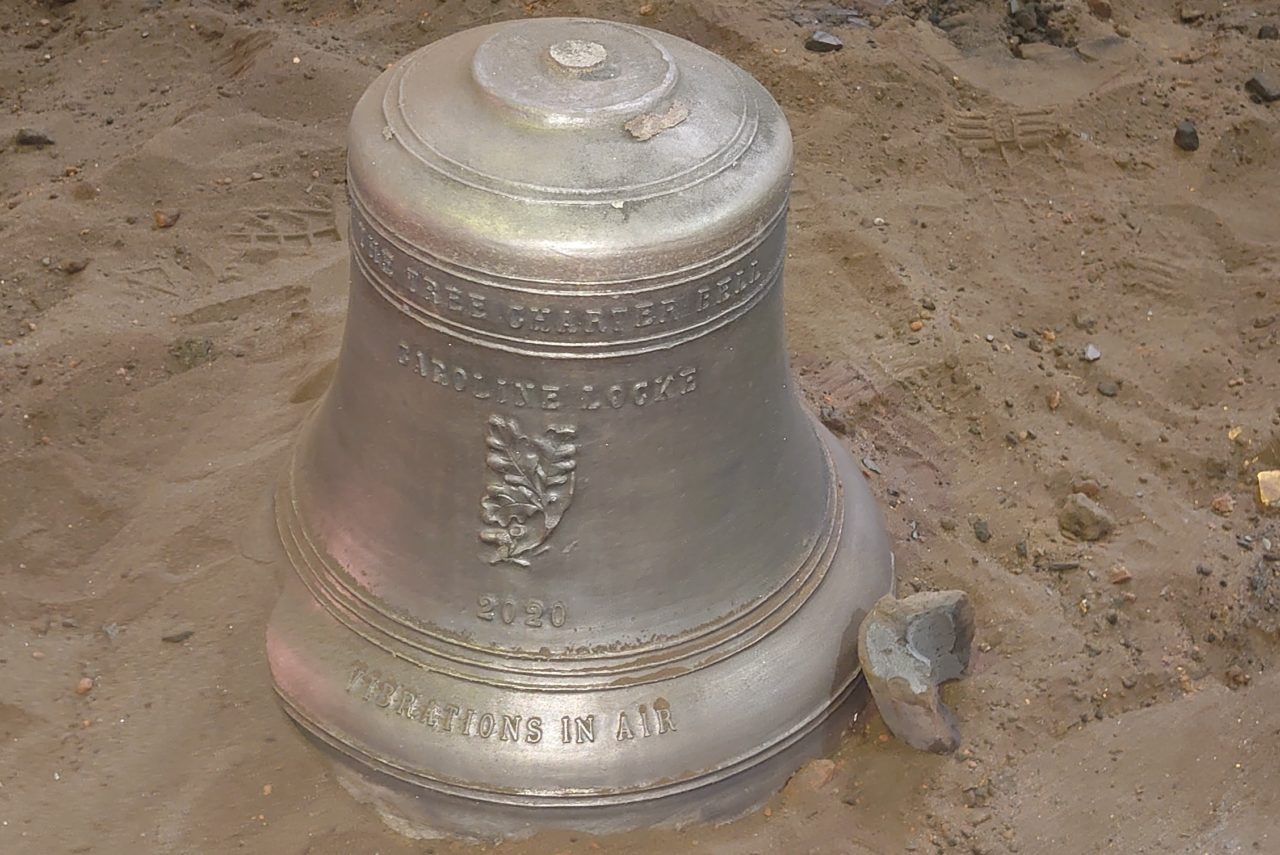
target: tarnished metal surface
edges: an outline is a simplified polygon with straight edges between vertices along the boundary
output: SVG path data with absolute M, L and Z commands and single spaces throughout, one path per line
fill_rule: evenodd
M 752 808 L 844 727 L 854 706 L 858 623 L 891 583 L 891 555 L 877 512 L 847 453 L 804 411 L 788 370 L 783 334 L 781 281 L 791 142 L 785 120 L 767 92 L 737 67 L 687 42 L 644 28 L 575 19 L 541 19 L 494 25 L 459 33 L 416 52 L 375 81 L 355 109 L 350 132 L 352 283 L 346 332 L 333 385 L 305 427 L 276 503 L 280 530 L 294 568 L 269 626 L 268 652 L 278 691 L 292 716 L 332 751 L 349 785 L 410 831 L 492 836 L 554 826 L 604 831 L 644 824 L 724 817 Z

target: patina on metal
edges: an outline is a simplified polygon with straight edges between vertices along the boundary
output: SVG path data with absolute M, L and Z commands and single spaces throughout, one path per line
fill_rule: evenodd
M 349 139 L 352 281 L 345 336 L 333 384 L 304 427 L 275 506 L 292 569 L 269 625 L 267 646 L 276 687 L 289 714 L 331 752 L 349 787 L 409 833 L 492 837 L 555 827 L 599 831 L 731 817 L 759 805 L 801 762 L 829 747 L 860 703 L 856 643 L 862 617 L 891 586 L 892 557 L 879 515 L 849 454 L 804 409 L 789 370 L 783 334 L 782 267 L 792 144 L 786 121 L 766 90 L 739 68 L 691 43 L 645 28 L 581 19 L 539 19 L 492 25 L 452 35 L 411 55 L 376 80 L 355 108 Z

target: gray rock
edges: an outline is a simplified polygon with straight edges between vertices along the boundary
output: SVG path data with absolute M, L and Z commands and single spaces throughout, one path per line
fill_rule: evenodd
M 53 140 L 46 132 L 28 128 L 20 128 L 15 135 L 15 141 L 18 146 L 40 148 L 55 144 Z
M 1092 362 L 1099 360 L 1101 358 L 1102 354 L 1099 348 L 1090 342 L 1086 347 L 1083 353 L 1083 358 L 1085 361 Z
M 986 543 L 990 541 L 992 536 L 988 522 L 984 519 L 978 519 L 973 522 L 973 529 L 975 536 L 979 542 Z
M 1197 129 L 1193 121 L 1188 119 L 1180 122 L 1176 125 L 1174 137 L 1174 142 L 1177 147 L 1185 151 L 1194 151 L 1198 149 L 1200 144 Z
M 807 50 L 815 52 L 829 52 L 841 50 L 844 46 L 842 40 L 833 34 L 821 30 L 817 30 L 806 39 L 805 46 Z
M 1265 24 L 1260 27 L 1257 36 L 1258 39 L 1265 40 L 1280 40 L 1280 28 L 1273 24 Z
M 859 636 L 859 655 L 862 669 L 883 720 L 898 739 L 915 748 L 936 753 L 952 753 L 960 743 L 959 726 L 953 713 L 941 701 L 940 684 L 962 677 L 968 670 L 974 633 L 974 614 L 964 591 L 921 592 L 898 600 L 889 595 L 878 602 L 862 623 Z
M 1068 497 L 1059 513 L 1058 522 L 1062 532 L 1078 540 L 1095 541 L 1102 539 L 1113 531 L 1116 524 L 1114 519 L 1108 511 L 1099 504 L 1082 493 L 1073 493 Z
M 1280 82 L 1268 74 L 1260 73 L 1255 75 L 1246 82 L 1245 89 L 1260 100 L 1269 103 L 1280 99 Z

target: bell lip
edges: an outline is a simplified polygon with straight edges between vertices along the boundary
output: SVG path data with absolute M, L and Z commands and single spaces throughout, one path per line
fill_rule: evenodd
M 304 710 L 307 700 L 283 688 L 276 656 L 270 656 L 274 684 L 285 710 L 301 728 L 357 768 L 388 776 L 418 790 L 418 798 L 437 796 L 465 799 L 481 808 L 527 808 L 531 809 L 580 808 L 605 810 L 640 805 L 684 793 L 696 794 L 726 782 L 749 779 L 751 772 L 826 727 L 844 730 L 845 724 L 834 717 L 863 682 L 856 651 L 857 630 L 874 602 L 894 589 L 894 564 L 886 530 L 869 490 L 862 482 L 850 486 L 852 502 L 843 509 L 850 524 L 842 527 L 838 573 L 824 580 L 831 587 L 824 598 L 810 598 L 796 620 L 783 623 L 766 637 L 771 650 L 763 652 L 767 662 L 782 649 L 804 650 L 805 639 L 831 609 L 848 614 L 852 622 L 837 644 L 823 654 L 817 673 L 832 665 L 839 676 L 820 691 L 812 680 L 798 702 L 777 710 L 787 729 L 760 740 L 759 736 L 737 741 L 749 747 L 695 773 L 662 775 L 657 771 L 635 786 L 545 790 L 533 786 L 513 787 L 429 774 L 421 764 L 412 769 L 381 756 L 347 731 L 324 726 Z M 715 676 L 699 690 L 697 676 L 690 674 L 667 675 L 663 696 L 677 698 L 690 691 L 685 682 L 693 678 L 692 698 L 743 672 L 731 656 L 707 671 Z M 303 606 L 307 617 L 341 636 L 348 630 L 327 612 L 316 608 L 310 593 L 297 577 L 289 578 L 279 603 L 290 600 Z M 850 457 L 831 434 L 820 427 L 823 444 L 839 454 L 837 469 L 842 480 L 862 477 Z M 278 622 L 274 614 L 268 628 L 268 650 L 273 649 L 274 626 L 289 634 L 279 636 L 282 653 L 290 648 L 288 635 L 306 639 L 315 631 Z M 680 755 L 665 752 L 655 755 L 680 769 Z M 317 684 L 295 677 L 296 688 L 305 693 Z M 397 668 L 421 668 L 392 656 Z M 752 713 L 727 709 L 722 712 L 745 716 L 744 721 L 752 720 Z M 438 674 L 442 687 L 454 678 L 449 674 Z M 575 690 L 586 697 L 594 693 L 589 687 Z M 630 686 L 610 690 L 628 692 Z M 320 650 L 332 648 L 329 641 Z
M 340 785 L 358 801 L 371 805 L 388 825 L 401 834 L 416 839 L 449 838 L 474 842 L 524 839 L 537 832 L 559 830 L 598 834 L 622 833 L 640 828 L 682 828 L 695 823 L 728 823 L 758 810 L 786 783 L 804 762 L 832 753 L 861 711 L 872 702 L 866 680 L 860 674 L 841 704 L 806 734 L 771 756 L 719 780 L 688 790 L 624 802 L 609 801 L 581 806 L 558 803 L 531 806 L 478 800 L 431 790 L 413 792 L 404 780 L 365 765 L 360 759 L 342 751 L 287 712 L 295 726 L 334 767 Z
M 274 688 L 284 710 L 304 730 L 336 751 L 372 769 L 414 786 L 483 803 L 530 807 L 590 807 L 648 801 L 701 789 L 745 773 L 784 752 L 822 726 L 856 691 L 863 682 L 860 665 L 828 702 L 799 721 L 788 731 L 773 742 L 747 750 L 715 767 L 686 776 L 610 790 L 567 793 L 563 791 L 503 788 L 490 784 L 476 784 L 450 780 L 405 768 L 380 757 L 348 736 L 337 734 L 308 715 L 276 684 Z
M 496 687 L 568 692 L 628 688 L 669 680 L 677 668 L 681 676 L 717 665 L 761 642 L 798 615 L 824 582 L 842 543 L 847 514 L 845 488 L 832 454 L 826 429 L 810 418 L 822 456 L 827 488 L 826 512 L 809 552 L 790 573 L 780 574 L 778 584 L 754 604 L 722 615 L 675 638 L 657 639 L 620 650 L 563 649 L 552 654 L 475 642 L 426 624 L 390 607 L 362 586 L 312 539 L 296 503 L 294 487 L 299 442 L 291 456 L 274 501 L 278 533 L 291 568 L 303 587 L 332 618 L 369 643 L 417 666 L 461 680 Z M 303 437 L 319 410 L 318 405 L 303 428 Z M 571 667 L 548 667 L 553 663 Z
M 479 179 L 459 157 L 433 151 L 403 116 L 404 95 L 398 87 L 431 52 L 472 50 L 492 34 L 524 22 L 502 22 L 457 33 L 419 49 L 375 80 L 353 110 L 348 143 L 348 186 L 387 231 L 414 246 L 430 246 L 441 259 L 478 274 L 508 275 L 553 285 L 613 283 L 622 269 L 630 280 L 668 274 L 739 243 L 786 207 L 793 160 L 793 141 L 784 115 L 770 94 L 743 69 L 693 43 L 656 30 L 628 24 L 616 25 L 651 37 L 681 63 L 711 68 L 721 78 L 716 85 L 737 87 L 742 93 L 741 127 L 729 143 L 689 170 L 685 179 L 646 189 L 626 185 L 591 187 L 580 191 L 521 189 L 505 181 Z M 645 142 L 629 139 L 619 126 L 608 144 L 623 152 L 653 150 L 660 137 Z M 546 155 L 579 161 L 594 149 L 571 146 L 569 138 Z M 535 142 L 547 134 L 575 134 L 576 130 L 541 130 L 529 139 Z M 683 74 L 677 90 L 694 85 L 701 75 Z

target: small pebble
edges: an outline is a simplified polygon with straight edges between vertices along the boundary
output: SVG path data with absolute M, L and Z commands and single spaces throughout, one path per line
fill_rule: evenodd
M 183 643 L 194 635 L 194 630 L 186 629 L 162 636 L 161 641 L 168 643 Z
M 1112 584 L 1123 584 L 1128 582 L 1133 578 L 1131 572 L 1124 565 L 1116 564 L 1109 572 L 1109 579 Z
M 1263 40 L 1280 40 L 1280 28 L 1273 24 L 1261 25 L 1256 38 Z
M 1099 348 L 1095 345 L 1091 343 L 1086 346 L 1083 355 L 1083 359 L 1089 362 L 1093 362 L 1097 361 L 1101 358 L 1102 354 Z
M 153 211 L 153 228 L 158 230 L 171 228 L 179 219 L 181 212 L 176 210 L 172 212 L 167 212 L 157 209 Z
M 1096 499 L 1101 495 L 1102 487 L 1098 481 L 1092 478 L 1077 478 L 1072 480 L 1071 485 L 1071 492 L 1076 493 L 1080 493 L 1092 499 Z
M 826 787 L 833 779 L 836 769 L 835 762 L 829 759 L 823 758 L 808 762 L 798 770 L 787 783 L 785 791 L 789 796 L 799 791 L 817 792 Z
M 76 694 L 82 696 L 88 694 L 94 687 L 94 682 L 92 678 L 88 677 L 82 677 L 78 682 L 76 686 Z
M 1116 522 L 1113 516 L 1102 506 L 1083 494 L 1073 493 L 1065 501 L 1059 513 L 1058 520 L 1060 529 L 1066 534 L 1078 540 L 1089 541 L 1099 541 L 1115 530 Z
M 1187 152 L 1196 151 L 1200 144 L 1196 127 L 1193 121 L 1187 119 L 1178 123 L 1175 129 L 1174 142 L 1177 147 Z
M 1106 397 L 1117 397 L 1119 389 L 1117 382 L 1107 380 L 1103 380 L 1098 383 L 1097 390 L 1100 394 Z
M 54 140 L 44 132 L 28 128 L 22 128 L 17 131 L 15 141 L 18 146 L 23 146 L 41 148 L 54 144 Z
M 1270 75 L 1260 73 L 1255 75 L 1246 82 L 1245 89 L 1261 101 L 1267 103 L 1273 102 L 1280 99 L 1280 82 Z
M 819 30 L 812 33 L 805 41 L 805 49 L 814 52 L 832 52 L 841 50 L 844 46 L 843 41 L 833 34 Z
M 249 177 L 251 181 L 256 181 L 263 180 L 265 176 L 262 172 L 251 172 Z
M 979 542 L 986 543 L 990 541 L 992 537 L 988 521 L 982 519 L 978 519 L 973 522 L 973 529 L 975 536 Z
M 58 264 L 58 269 L 62 272 L 69 275 L 79 273 L 86 269 L 89 263 L 89 259 L 67 259 Z

